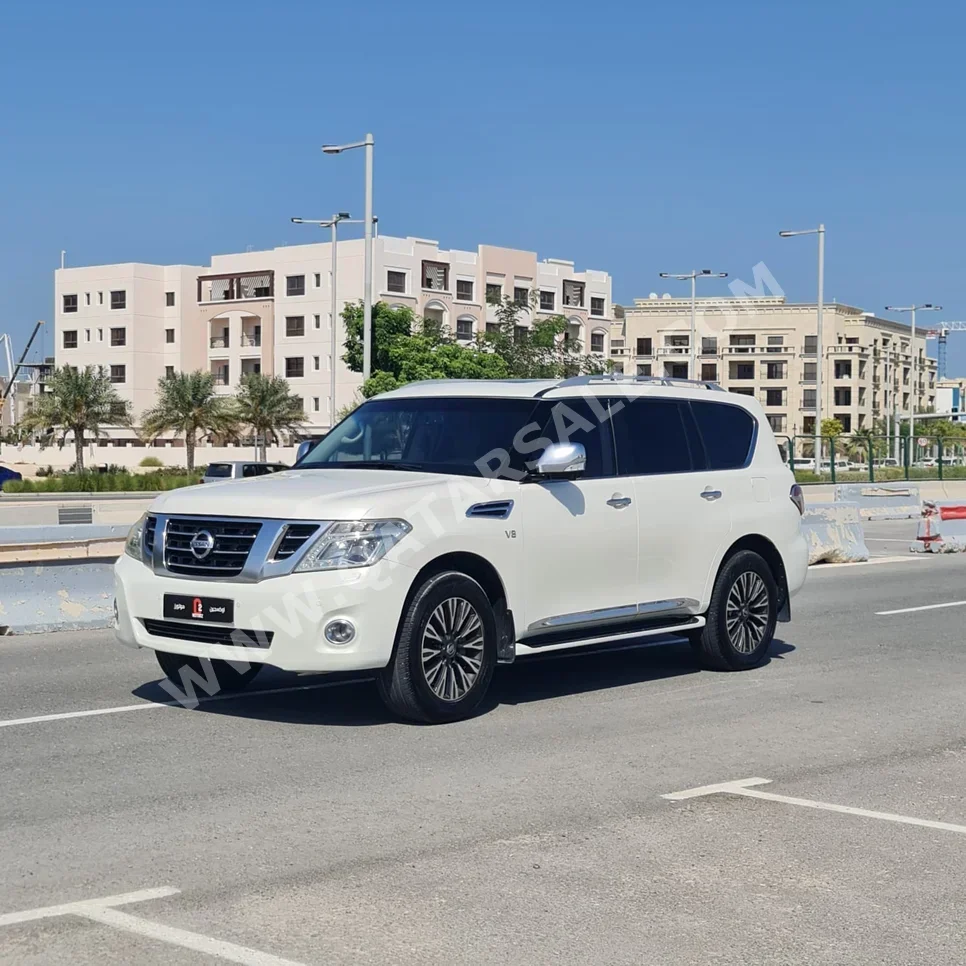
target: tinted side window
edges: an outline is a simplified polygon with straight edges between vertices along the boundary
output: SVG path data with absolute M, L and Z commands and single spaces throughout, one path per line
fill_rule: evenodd
M 747 462 L 754 434 L 755 421 L 752 415 L 742 408 L 722 403 L 702 402 L 692 402 L 691 407 L 704 443 L 710 469 L 716 470 L 740 468 Z
M 613 448 L 611 441 L 609 419 L 600 415 L 607 412 L 607 400 L 601 398 L 597 407 L 592 407 L 583 399 L 567 399 L 549 402 L 549 412 L 542 434 L 552 442 L 563 442 L 580 443 L 585 447 L 587 459 L 586 471 L 581 478 L 587 479 L 614 476 Z
M 205 472 L 205 475 L 212 478 L 229 478 L 231 475 L 232 469 L 229 464 L 209 464 Z
M 617 449 L 618 474 L 622 476 L 667 474 L 689 472 L 704 465 L 703 454 L 692 451 L 698 449 L 689 424 L 685 419 L 687 404 L 676 400 L 660 400 L 647 398 L 625 399 L 620 409 L 615 401 L 611 420 Z

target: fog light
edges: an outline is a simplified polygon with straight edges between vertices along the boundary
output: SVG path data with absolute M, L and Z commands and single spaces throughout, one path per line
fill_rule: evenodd
M 324 636 L 330 643 L 338 645 L 345 645 L 352 641 L 355 635 L 355 630 L 354 626 L 350 621 L 342 619 L 337 619 L 329 622 L 324 629 Z

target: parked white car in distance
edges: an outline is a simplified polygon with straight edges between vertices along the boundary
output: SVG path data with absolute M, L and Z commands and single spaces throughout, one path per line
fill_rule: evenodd
M 790 598 L 805 582 L 808 549 L 800 527 L 803 499 L 758 402 L 707 385 L 662 380 L 583 377 L 560 381 L 435 381 L 411 384 L 363 403 L 291 470 L 260 478 L 170 491 L 158 497 L 132 531 L 116 568 L 117 635 L 123 644 L 154 649 L 163 670 L 179 687 L 188 673 L 227 688 L 243 687 L 265 663 L 301 673 L 373 669 L 382 698 L 395 713 L 415 721 L 447 721 L 471 715 L 486 694 L 495 666 L 521 656 L 609 641 L 668 634 L 687 636 L 703 664 L 722 670 L 751 669 L 764 661 L 777 621 L 790 620 Z
M 207 466 L 201 482 L 205 483 L 254 478 L 285 470 L 289 468 L 286 464 L 251 460 L 253 461 L 225 461 L 213 462 Z

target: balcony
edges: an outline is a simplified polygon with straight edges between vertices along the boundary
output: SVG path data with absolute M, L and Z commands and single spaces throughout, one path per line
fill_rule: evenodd
M 863 358 L 867 357 L 869 353 L 868 347 L 860 345 L 835 345 L 827 347 L 827 355 L 831 356 L 842 355 L 857 355 Z
M 261 333 L 255 333 L 251 334 L 243 332 L 241 336 L 240 345 L 244 348 L 256 348 L 261 346 Z
M 202 304 L 236 301 L 269 299 L 274 298 L 274 271 L 269 270 L 256 273 L 233 273 L 199 276 L 197 280 L 197 301 Z
M 230 339 L 228 335 L 211 337 L 209 341 L 209 347 L 212 349 L 227 349 L 230 345 Z
M 665 346 L 657 348 L 657 356 L 686 356 L 689 354 L 690 350 L 688 346 Z

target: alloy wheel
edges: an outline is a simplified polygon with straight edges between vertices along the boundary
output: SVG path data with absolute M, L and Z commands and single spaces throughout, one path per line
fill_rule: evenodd
M 758 574 L 752 571 L 746 571 L 738 576 L 729 592 L 726 604 L 726 624 L 730 641 L 735 650 L 742 654 L 751 654 L 760 646 L 767 630 L 770 614 L 770 603 L 768 591 L 764 581 Z
M 435 695 L 444 701 L 453 702 L 460 700 L 472 689 L 481 672 L 483 664 L 484 638 L 483 624 L 479 614 L 470 602 L 460 597 L 451 597 L 441 602 L 434 610 L 427 621 L 423 631 L 421 649 L 422 668 L 426 682 Z

